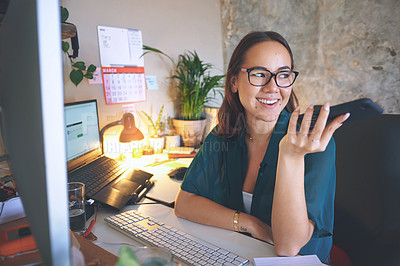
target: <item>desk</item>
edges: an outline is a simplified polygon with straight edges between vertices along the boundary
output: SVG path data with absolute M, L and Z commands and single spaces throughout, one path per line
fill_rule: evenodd
M 145 214 L 160 220 L 167 224 L 199 238 L 203 240 L 246 258 L 251 262 L 254 257 L 263 257 L 276 256 L 273 246 L 269 244 L 236 232 L 195 223 L 175 216 L 173 209 L 159 204 L 144 204 L 140 205 L 129 205 L 124 207 L 120 212 L 136 209 Z M 163 200 L 174 199 L 179 188 L 181 181 L 172 180 L 165 174 L 172 169 L 164 165 L 160 165 L 152 168 L 146 167 L 137 167 L 143 170 L 154 173 L 155 186 L 150 190 L 152 196 L 156 198 L 162 198 Z M 142 246 L 141 244 L 108 226 L 103 219 L 119 212 L 110 208 L 104 208 L 99 211 L 96 224 L 93 228 L 93 233 L 99 238 L 94 242 L 119 243 L 128 243 L 138 246 Z M 101 247 L 118 256 L 118 249 L 111 245 L 101 244 Z M 142 202 L 148 203 L 153 201 L 146 199 Z M 183 161 L 179 161 L 183 163 L 188 163 Z

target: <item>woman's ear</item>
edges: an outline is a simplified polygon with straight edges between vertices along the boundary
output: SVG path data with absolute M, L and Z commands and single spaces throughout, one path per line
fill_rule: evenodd
M 235 76 L 231 78 L 231 90 L 233 93 L 237 93 L 238 92 L 237 81 L 237 77 Z

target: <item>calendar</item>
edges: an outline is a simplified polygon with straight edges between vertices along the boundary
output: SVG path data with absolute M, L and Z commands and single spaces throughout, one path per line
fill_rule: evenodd
M 102 68 L 103 85 L 106 104 L 114 104 L 127 103 L 142 102 L 146 101 L 146 81 L 144 71 L 144 67 L 142 43 L 142 35 L 140 30 L 120 28 L 102 26 L 98 26 L 98 33 L 100 56 Z
M 142 102 L 146 101 L 146 89 L 145 82 L 144 67 L 102 67 L 102 72 L 104 92 L 106 104 L 112 104 L 127 103 Z

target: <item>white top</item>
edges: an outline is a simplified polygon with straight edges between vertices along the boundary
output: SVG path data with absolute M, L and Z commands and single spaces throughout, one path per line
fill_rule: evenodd
M 247 214 L 250 214 L 252 201 L 253 194 L 245 192 L 244 190 L 243 193 L 242 191 L 243 197 L 244 209 Z

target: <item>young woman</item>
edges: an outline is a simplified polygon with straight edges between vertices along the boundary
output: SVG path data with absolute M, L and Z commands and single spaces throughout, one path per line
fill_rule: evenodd
M 326 123 L 329 112 L 329 103 L 324 104 L 314 128 L 310 129 L 313 106 L 308 107 L 301 126 L 297 128 L 297 122 L 300 112 L 292 86 L 298 74 L 294 69 L 294 62 L 291 50 L 285 39 L 276 32 L 253 32 L 244 37 L 234 51 L 228 67 L 225 86 L 225 97 L 218 114 L 218 126 L 209 134 L 187 172 L 176 200 L 175 211 L 177 216 L 203 224 L 249 233 L 254 237 L 274 244 L 276 253 L 281 256 L 293 256 L 297 254 L 315 254 L 324 262 L 328 262 L 332 242 L 335 183 L 335 145 L 331 135 L 348 118 L 349 114 L 340 116 L 327 126 Z

